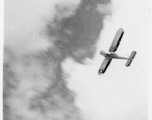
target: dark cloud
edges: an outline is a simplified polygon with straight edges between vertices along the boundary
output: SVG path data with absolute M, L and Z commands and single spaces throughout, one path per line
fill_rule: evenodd
M 57 18 L 53 20 L 56 25 L 54 28 L 50 27 L 49 32 L 51 36 L 53 36 L 57 37 L 57 39 L 55 43 L 56 47 L 60 50 L 62 54 L 62 58 L 60 58 L 60 60 L 65 58 L 65 57 L 69 56 L 73 58 L 78 62 L 82 63 L 83 59 L 89 57 L 87 58 L 92 58 L 96 49 L 95 47 L 95 43 L 97 42 L 99 35 L 103 27 L 103 23 L 104 15 L 97 11 L 97 5 L 102 4 L 106 4 L 110 2 L 109 0 L 83 0 L 76 12 L 75 14 L 70 17 L 65 18 L 60 21 Z M 66 7 L 64 10 L 62 6 L 62 11 L 67 10 Z M 59 6 L 58 9 L 60 9 Z

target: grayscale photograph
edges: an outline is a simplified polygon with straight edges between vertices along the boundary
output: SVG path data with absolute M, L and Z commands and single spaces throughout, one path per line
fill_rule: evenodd
M 147 26 L 146 22 L 147 16 L 147 2 L 144 0 L 4 0 L 4 18 L 3 73 L 3 104 L 3 120 L 148 120 L 148 91 L 147 68 L 146 38 L 147 34 Z

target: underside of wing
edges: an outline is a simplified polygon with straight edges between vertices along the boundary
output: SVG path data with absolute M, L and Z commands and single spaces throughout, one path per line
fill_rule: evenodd
M 117 32 L 111 45 L 109 49 L 109 52 L 115 52 L 117 49 L 120 43 L 122 37 L 124 33 L 124 31 L 121 27 Z
M 112 60 L 112 58 L 108 57 L 106 57 L 103 62 L 101 66 L 100 67 L 99 72 L 98 70 L 98 74 L 102 74 L 105 73 L 105 72 Z

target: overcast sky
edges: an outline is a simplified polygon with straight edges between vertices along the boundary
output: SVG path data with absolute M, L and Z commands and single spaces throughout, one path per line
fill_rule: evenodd
M 90 2 L 84 2 L 77 0 L 70 2 L 67 0 L 64 4 L 68 6 L 72 4 L 73 6 L 68 8 L 68 12 L 56 11 L 53 6 L 57 3 L 63 4 L 62 0 L 54 1 L 43 1 L 41 0 L 37 2 L 31 0 L 30 2 L 18 0 L 14 1 L 6 0 L 5 25 L 5 47 L 12 48 L 14 52 L 19 52 L 16 54 L 24 54 L 36 52 L 40 50 L 46 51 L 50 48 L 58 54 L 55 58 L 53 53 L 51 53 L 51 58 L 54 61 L 60 61 L 61 70 L 67 83 L 67 87 L 75 94 L 75 106 L 80 110 L 84 120 L 126 120 L 146 120 L 148 112 L 147 102 L 148 80 L 147 74 L 148 70 L 147 65 L 147 46 L 148 14 L 151 14 L 151 10 L 147 8 L 148 3 L 143 0 L 117 0 L 98 2 L 98 0 Z M 124 35 L 117 51 L 118 54 L 125 56 L 129 56 L 132 51 L 137 51 L 137 55 L 129 68 L 125 67 L 126 60 L 113 60 L 110 65 L 105 74 L 99 76 L 97 73 L 100 66 L 104 58 L 104 57 L 99 54 L 100 50 L 108 51 L 109 48 L 116 32 L 120 28 L 124 28 Z M 57 19 L 57 23 L 54 23 L 54 15 Z M 73 16 L 69 19 L 61 20 L 70 16 Z M 52 26 L 58 24 L 61 26 L 55 26 L 53 29 Z M 47 23 L 49 29 L 45 29 Z M 62 73 L 54 71 L 54 74 Z M 87 6 L 84 10 L 83 6 Z M 57 38 L 59 42 L 55 42 Z M 88 12 L 90 9 L 91 13 Z M 99 13 L 94 12 L 95 10 Z

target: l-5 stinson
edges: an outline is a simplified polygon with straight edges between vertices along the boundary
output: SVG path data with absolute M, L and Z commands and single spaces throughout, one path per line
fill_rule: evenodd
M 99 75 L 105 73 L 105 72 L 112 60 L 113 59 L 120 59 L 127 60 L 126 64 L 125 64 L 127 67 L 130 66 L 130 65 L 134 58 L 137 52 L 136 51 L 132 51 L 132 53 L 131 53 L 129 58 L 119 56 L 116 54 L 115 53 L 115 52 L 117 49 L 119 45 L 121 40 L 124 33 L 124 31 L 121 27 L 117 32 L 111 45 L 109 49 L 109 52 L 111 53 L 107 53 L 102 50 L 100 53 L 101 55 L 105 57 L 105 58 L 101 66 L 100 67 L 99 71 L 98 72 Z

